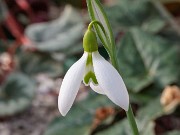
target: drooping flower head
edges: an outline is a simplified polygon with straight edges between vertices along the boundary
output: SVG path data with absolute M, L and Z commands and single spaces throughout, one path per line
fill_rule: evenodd
M 129 96 L 125 85 L 121 77 L 115 68 L 99 54 L 97 40 L 95 32 L 90 29 L 88 29 L 85 34 L 83 40 L 84 55 L 75 63 L 73 64 L 67 72 L 63 80 L 60 90 L 58 100 L 58 107 L 60 112 L 64 117 L 70 109 L 75 99 L 82 81 L 86 86 L 90 86 L 94 91 L 100 94 L 106 95 L 109 99 L 117 105 L 124 109 L 126 111 L 128 110 L 129 104 Z

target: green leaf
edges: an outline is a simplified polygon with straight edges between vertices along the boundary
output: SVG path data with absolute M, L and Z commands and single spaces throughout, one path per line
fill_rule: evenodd
M 111 7 L 106 8 L 107 14 L 108 17 L 113 27 L 114 31 L 121 30 L 122 28 L 125 29 L 129 29 L 129 27 L 132 27 L 137 26 L 142 28 L 143 30 L 148 31 L 154 33 L 156 33 L 162 29 L 166 24 L 165 20 L 164 20 L 156 9 L 151 3 L 150 1 L 146 0 L 121 0 L 117 2 L 117 4 Z
M 78 59 L 73 56 L 74 57 L 70 57 L 65 60 L 64 65 L 64 70 L 66 73 L 69 69 Z
M 0 117 L 9 116 L 20 112 L 27 108 L 30 105 L 33 98 L 35 94 L 35 83 L 29 78 L 23 74 L 19 73 L 15 73 L 10 75 L 9 75 L 6 81 L 0 88 Z
M 143 128 L 143 131 L 141 131 L 141 135 L 156 135 L 154 130 L 155 126 L 155 123 L 151 121 L 150 121 L 147 126 Z
M 71 56 L 77 55 L 78 54 L 82 54 L 82 52 L 84 52 L 83 46 L 81 42 L 79 43 L 77 43 L 76 46 L 72 46 L 71 49 L 68 49 L 64 52 L 66 52 L 66 55 Z
M 122 121 L 117 123 L 111 127 L 109 128 L 108 129 L 96 134 L 97 135 L 111 135 L 109 134 L 116 135 L 128 135 L 132 134 L 131 131 L 130 126 L 129 128 L 129 123 L 127 119 L 126 119 Z M 141 135 L 155 135 L 154 130 L 153 132 L 154 124 L 155 123 L 151 122 L 146 126 L 148 127 L 144 128 L 144 131 L 139 134 Z
M 151 16 L 153 17 L 150 17 L 144 21 L 144 22 L 141 26 L 142 29 L 149 32 L 154 33 L 156 33 L 160 31 L 164 28 L 166 24 L 165 20 L 163 20 L 159 15 L 158 17 L 158 13 L 153 13 L 156 14 Z
M 126 118 L 125 120 L 124 120 L 120 122 L 118 122 L 113 125 L 109 128 L 103 131 L 96 134 L 97 135 L 128 135 L 132 134 L 131 131 L 130 126 L 129 128 L 129 124 Z
M 162 38 L 145 32 L 137 28 L 132 28 L 134 29 L 130 29 L 130 32 L 126 33 L 122 39 L 118 47 L 118 55 L 119 65 L 122 77 L 124 78 L 126 85 L 127 83 L 128 88 L 135 92 L 138 92 L 142 90 L 153 83 L 154 83 L 162 88 L 167 85 L 178 81 L 178 79 L 180 76 L 180 71 L 178 70 L 180 67 L 180 63 L 178 59 L 178 55 L 179 50 L 177 46 L 173 46 L 172 43 Z
M 95 20 L 99 21 L 103 26 L 105 30 L 106 34 L 107 32 L 108 39 L 107 39 L 102 30 L 98 25 L 95 25 L 95 29 L 101 40 L 103 44 L 107 45 L 105 46 L 111 46 L 115 45 L 115 41 L 114 39 L 112 30 L 106 14 L 104 11 L 104 10 L 100 2 L 98 1 L 100 0 L 87 0 L 87 3 L 90 16 L 92 21 Z M 110 45 L 109 44 L 110 42 Z
M 32 40 L 34 45 L 37 50 L 44 52 L 57 52 L 57 51 L 61 52 L 71 49 L 71 47 L 75 47 L 78 42 L 82 39 L 82 34 L 80 33 L 83 33 L 84 23 L 80 14 L 77 10 L 70 6 L 66 6 L 64 11 L 61 16 L 57 19 L 50 22 L 42 22 L 44 23 L 33 24 L 27 27 L 26 31 L 25 31 L 28 38 Z
M 29 75 L 35 75 L 39 73 L 45 73 L 50 76 L 53 77 L 55 77 L 63 74 L 63 70 L 62 63 L 59 62 L 52 59 L 49 55 L 45 54 L 31 53 L 25 52 L 27 53 L 21 53 L 18 55 L 19 61 L 20 70 Z
M 76 34 L 78 33 L 82 33 L 82 31 L 84 26 L 83 24 L 79 24 L 74 26 L 70 28 L 69 28 L 65 31 L 56 35 L 56 38 L 53 38 L 47 41 L 45 41 L 38 43 L 37 44 L 36 48 L 40 51 L 44 52 L 48 52 L 61 51 L 62 52 L 66 50 L 66 49 L 70 49 L 71 47 L 76 45 L 77 41 L 79 41 L 82 37 L 82 35 L 80 34 Z
M 160 97 L 158 97 L 152 100 L 146 105 L 139 110 L 136 117 L 138 122 L 139 131 L 140 131 L 142 135 L 155 135 L 155 129 L 154 131 L 155 123 L 155 119 L 156 119 L 161 116 L 165 114 L 165 113 L 161 104 L 160 103 Z
M 77 105 L 76 105 L 72 107 L 70 111 L 66 117 L 63 117 L 55 118 L 49 126 L 45 132 L 44 135 L 71 135 L 69 134 L 78 135 L 88 135 L 90 131 L 90 128 L 92 120 L 92 115 L 86 110 Z

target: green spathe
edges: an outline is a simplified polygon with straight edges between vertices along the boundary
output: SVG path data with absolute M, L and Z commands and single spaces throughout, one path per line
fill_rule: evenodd
M 83 40 L 83 45 L 84 51 L 92 53 L 93 52 L 97 51 L 98 49 L 97 39 L 96 36 L 95 32 L 89 29 L 88 29 L 85 34 Z

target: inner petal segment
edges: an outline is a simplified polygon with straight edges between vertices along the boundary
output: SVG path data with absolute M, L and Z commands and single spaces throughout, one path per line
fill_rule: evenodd
M 85 85 L 89 85 L 90 82 L 92 82 L 97 85 L 98 83 L 95 75 L 94 72 L 90 71 L 85 75 L 83 80 L 84 80 Z
M 94 83 L 90 83 L 90 85 L 91 89 L 100 94 L 106 95 L 105 94 L 102 88 L 99 84 L 97 85 L 92 84 Z
M 86 63 L 85 71 L 83 81 L 86 86 L 90 86 L 89 85 L 91 81 L 94 85 L 98 85 L 98 82 L 95 75 L 93 67 L 92 54 L 93 53 L 88 53 L 88 57 Z

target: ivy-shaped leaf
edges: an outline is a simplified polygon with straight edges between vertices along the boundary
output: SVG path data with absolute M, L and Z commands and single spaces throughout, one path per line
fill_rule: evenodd
M 71 49 L 71 47 L 75 47 L 77 43 L 81 40 L 82 36 L 81 32 L 82 33 L 83 32 L 84 24 L 83 20 L 80 14 L 76 9 L 69 5 L 65 7 L 64 11 L 60 17 L 55 20 L 48 22 L 46 22 L 35 24 L 30 25 L 26 28 L 25 32 L 28 38 L 31 39 L 33 44 L 37 50 L 44 52 L 55 52 L 59 51 L 60 52 L 64 52 L 67 50 Z
M 20 73 L 16 73 L 9 75 L 6 81 L 0 88 L 0 117 L 9 116 L 13 115 L 22 111 L 28 107 L 30 105 L 33 98 L 35 94 L 35 83 L 29 78 L 25 75 Z
M 115 31 L 119 31 L 123 29 L 124 30 L 129 29 L 129 27 L 135 27 L 133 26 L 139 27 L 144 30 L 149 32 L 156 33 L 160 31 L 166 25 L 166 21 L 165 21 L 158 11 L 150 1 L 138 0 L 119 0 L 115 5 L 106 8 L 106 12 L 111 24 L 112 24 L 114 32 Z
M 153 35 L 143 31 L 137 28 L 132 28 L 134 29 L 130 29 L 130 32 L 126 33 L 124 37 L 122 39 L 119 45 L 118 50 L 118 57 L 120 70 L 123 77 L 129 89 L 130 89 L 135 92 L 138 92 L 142 90 L 146 87 L 154 83 L 162 88 L 167 85 L 173 83 L 177 82 L 180 77 L 180 73 L 178 69 L 180 68 L 180 63 L 178 59 L 179 55 L 179 50 L 178 46 L 174 45 L 170 42 L 163 38 L 156 36 Z

